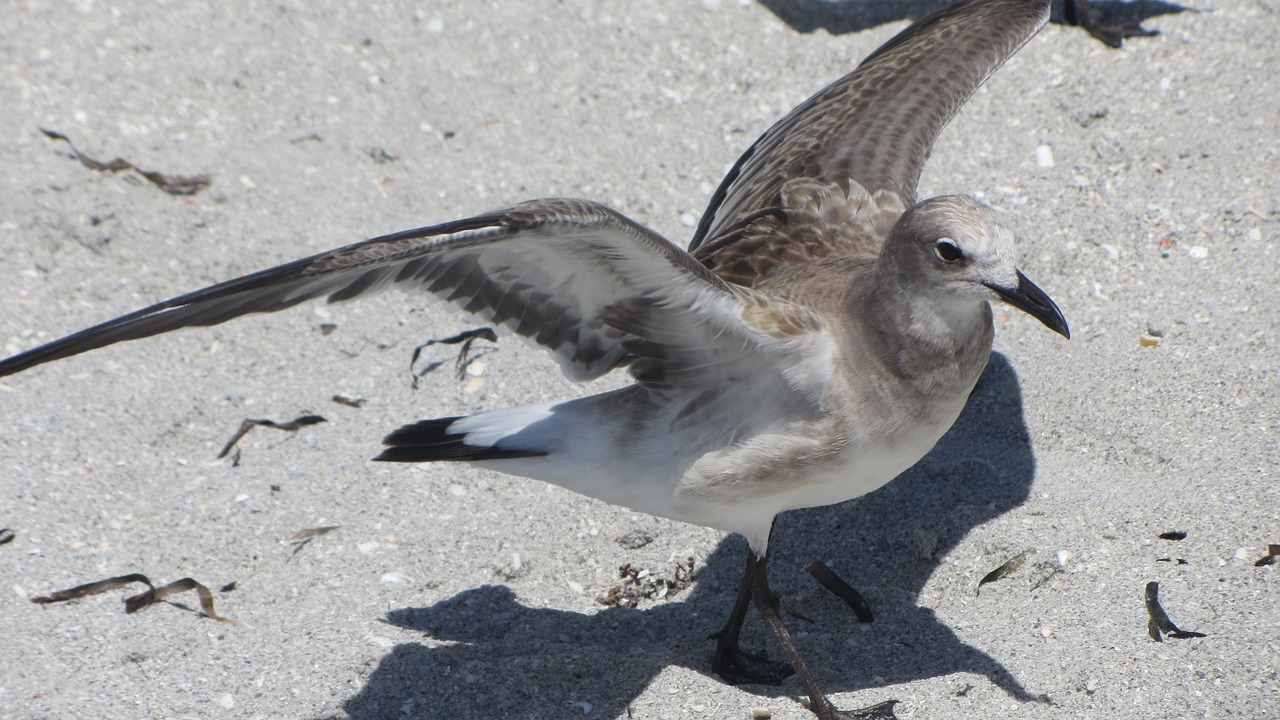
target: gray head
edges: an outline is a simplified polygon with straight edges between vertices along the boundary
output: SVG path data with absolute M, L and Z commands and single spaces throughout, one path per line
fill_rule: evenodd
M 1003 301 L 1031 315 L 1055 332 L 1070 338 L 1067 322 L 1054 302 L 1017 268 L 1013 235 L 1000 221 L 992 209 L 971 196 L 951 195 L 931 198 L 919 203 L 904 213 L 894 226 L 884 250 L 885 259 L 905 278 L 919 279 L 911 291 L 932 295 L 941 300 Z

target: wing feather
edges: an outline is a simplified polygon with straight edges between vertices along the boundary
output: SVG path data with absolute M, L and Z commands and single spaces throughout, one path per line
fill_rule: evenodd
M 668 240 L 601 204 L 572 200 L 541 200 L 464 220 L 392 234 L 292 262 L 167 300 L 1 361 L 0 376 L 118 342 L 143 338 L 186 327 L 219 324 L 247 314 L 275 312 L 318 297 L 341 303 L 393 287 L 431 293 L 484 321 L 499 325 L 550 350 L 570 378 L 589 379 L 603 374 L 630 358 L 620 339 L 624 333 L 601 321 L 607 307 L 688 289 L 692 297 L 703 291 L 733 299 L 725 284 Z
M 1050 0 L 966 0 L 916 22 L 872 54 L 853 71 L 817 93 L 764 133 L 739 159 L 714 194 L 689 245 L 690 251 L 708 265 L 731 268 L 725 276 L 733 283 L 753 285 L 756 271 L 735 261 L 750 253 L 760 271 L 769 272 L 787 259 L 765 257 L 787 251 L 784 240 L 795 237 L 800 250 L 790 262 L 803 262 L 825 252 L 877 256 L 885 234 L 817 232 L 807 239 L 791 232 L 796 225 L 814 220 L 788 204 L 787 187 L 800 183 L 859 202 L 862 196 L 880 200 L 879 207 L 911 207 L 922 168 L 939 133 L 976 89 L 1049 20 Z M 771 247 L 755 247 L 747 254 L 734 246 L 771 233 L 778 236 Z M 823 250 L 823 243 L 837 246 Z

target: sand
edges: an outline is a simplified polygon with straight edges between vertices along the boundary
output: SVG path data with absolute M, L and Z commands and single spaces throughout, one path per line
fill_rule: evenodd
M 1277 378 L 1280 299 L 1280 6 L 1273 0 L 1205 0 L 1203 11 L 1149 19 L 1163 34 L 1110 50 L 1075 29 L 1050 26 L 979 91 L 936 145 L 921 192 L 974 192 L 999 210 L 1018 234 L 1023 269 L 1059 302 L 1075 333 L 1068 343 L 1018 312 L 997 311 L 997 351 L 968 411 L 930 456 L 885 489 L 853 503 L 783 516 L 774 539 L 773 579 L 804 650 L 842 707 L 899 699 L 899 718 L 1280 718 L 1277 568 L 1254 565 L 1280 537 L 1280 382 Z M 625 383 L 625 376 L 576 387 L 541 353 L 509 340 L 487 344 L 461 380 L 453 374 L 454 347 L 428 346 L 422 361 L 445 363 L 410 387 L 413 347 L 472 326 L 421 298 L 393 293 L 351 305 L 313 305 L 98 351 L 0 380 L 0 525 L 14 534 L 0 549 L 0 718 L 748 718 L 754 709 L 805 719 L 798 685 L 729 687 L 711 673 L 708 635 L 722 624 L 738 582 L 745 542 L 710 530 L 657 520 L 532 482 L 457 466 L 389 466 L 370 463 L 385 432 L 415 419 L 559 398 Z M 358 3 L 25 2 L 0 12 L 0 123 L 0 348 L 6 355 L 190 289 L 378 234 L 453 219 L 536 196 L 585 196 L 605 202 L 683 243 L 723 172 L 763 129 L 904 27 L 903 21 L 843 35 L 796 33 L 760 4 L 743 2 Z M 205 583 L 231 626 L 204 617 L 190 592 L 129 615 L 120 601 L 141 586 L 47 606 L 29 598 L 127 572 Z M 628 608 L 601 605 L 625 565 L 667 579 L 691 557 L 699 576 L 693 587 Z M 194 196 L 172 196 L 136 174 L 91 171 L 38 128 L 64 132 L 85 155 L 178 175 L 210 174 L 212 185 Z M 877 618 L 865 625 L 803 570 L 821 558 L 867 597 Z M 240 441 L 238 462 L 214 457 L 244 417 L 287 421 L 308 413 L 328 420 L 293 433 L 258 427 Z M 1205 638 L 1151 640 L 1142 594 L 1153 580 L 1172 622 Z M 1022 568 L 977 590 L 982 576 L 1027 550 Z M 754 622 L 746 646 L 779 655 Z M 296 531 L 335 524 L 340 528 L 300 544 Z M 360 409 L 333 402 L 335 393 L 366 400 Z

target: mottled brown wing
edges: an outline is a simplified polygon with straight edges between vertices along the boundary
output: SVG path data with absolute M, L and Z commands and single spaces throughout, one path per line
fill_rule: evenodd
M 872 212 L 913 205 L 916 185 L 936 137 L 973 92 L 1048 21 L 1051 0 L 966 0 L 919 20 L 868 57 L 855 70 L 804 102 L 762 135 L 738 161 L 715 192 L 688 248 L 720 275 L 720 267 L 736 267 L 725 279 L 751 286 L 751 265 L 735 255 L 774 252 L 779 257 L 757 261 L 767 271 L 786 262 L 785 252 L 803 260 L 823 253 L 876 255 L 885 236 L 862 231 L 829 238 L 821 228 L 796 229 L 784 196 L 788 183 L 803 182 L 830 193 L 850 193 L 850 187 L 861 187 L 863 196 L 881 200 L 870 205 Z M 762 243 L 763 236 L 780 231 L 799 245 L 788 250 L 782 242 Z M 800 221 L 813 222 L 814 213 L 800 213 Z M 745 239 L 752 249 L 735 247 Z
M 647 344 L 609 322 L 622 308 L 649 307 L 665 317 L 665 357 L 652 361 L 653 372 L 674 373 L 681 363 L 708 362 L 698 352 L 709 345 L 702 333 L 749 331 L 741 326 L 739 297 L 718 278 L 665 238 L 600 204 L 576 200 L 541 200 L 459 221 L 392 234 L 306 258 L 173 298 L 1 361 L 0 376 L 118 342 L 148 337 L 185 327 L 215 325 L 246 314 L 275 312 L 315 298 L 344 301 L 392 287 L 429 293 L 486 322 L 495 324 L 548 349 L 571 379 L 591 379 L 635 357 Z

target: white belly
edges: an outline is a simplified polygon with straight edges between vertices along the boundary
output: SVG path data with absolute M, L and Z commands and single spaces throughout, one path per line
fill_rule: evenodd
M 789 510 L 835 504 L 865 495 L 883 486 L 923 458 L 952 425 L 965 404 L 962 399 L 954 409 L 947 408 L 933 424 L 913 426 L 889 437 L 866 443 L 853 442 L 819 462 L 804 462 L 805 447 L 788 462 L 784 436 L 779 436 L 777 453 L 760 452 L 753 459 L 751 446 L 726 452 L 718 459 L 710 456 L 695 464 L 678 484 L 674 518 L 745 535 L 754 549 L 763 549 L 774 515 Z M 737 477 L 716 474 L 716 466 L 738 469 Z M 824 441 L 815 437 L 812 442 L 819 444 Z

